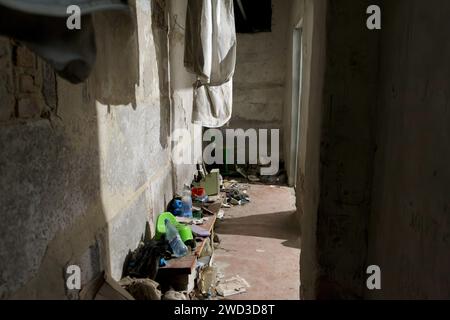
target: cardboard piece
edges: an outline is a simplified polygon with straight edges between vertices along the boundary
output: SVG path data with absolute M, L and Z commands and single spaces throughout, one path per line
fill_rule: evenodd
M 226 297 L 238 294 L 245 293 L 250 286 L 246 280 L 242 278 L 238 275 L 235 276 L 220 283 L 216 288 L 217 294 L 223 297 Z
M 124 289 L 110 276 L 103 272 L 100 276 L 96 278 L 89 283 L 81 290 L 80 295 L 80 300 L 136 300 Z

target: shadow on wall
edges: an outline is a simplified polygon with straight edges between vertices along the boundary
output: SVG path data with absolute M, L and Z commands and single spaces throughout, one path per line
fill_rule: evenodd
M 66 100 L 67 92 L 59 92 L 59 118 L 52 117 L 51 122 L 41 119 L 27 119 L 22 122 L 14 121 L 0 128 L 0 161 L 1 175 L 0 194 L 1 212 L 3 223 L 1 227 L 2 241 L 0 241 L 0 267 L 1 273 L 0 298 L 39 298 L 43 299 L 62 298 L 66 295 L 64 281 L 66 266 L 74 264 L 82 267 L 82 282 L 85 283 L 103 268 L 103 262 L 109 260 L 105 256 L 108 245 L 108 234 L 101 200 L 99 150 L 95 100 L 87 101 L 81 86 L 75 86 L 71 92 L 77 98 L 78 110 L 66 110 L 61 102 Z
M 137 93 L 136 88 L 140 83 L 140 75 L 142 74 L 144 79 L 153 79 L 152 75 L 148 75 L 146 70 L 140 71 L 140 49 L 136 12 L 136 7 L 131 5 L 131 18 L 127 13 L 113 12 L 95 15 L 95 23 L 105 27 L 97 30 L 97 38 L 98 51 L 104 53 L 98 56 L 94 77 L 96 100 L 104 105 L 108 105 L 108 111 L 114 106 L 127 106 L 131 104 L 132 108 L 136 111 L 138 102 L 136 100 Z M 156 63 L 158 67 L 158 84 L 160 95 L 160 106 L 169 106 L 168 66 L 168 44 L 167 34 L 168 30 L 166 18 L 166 0 L 151 1 L 151 24 L 155 50 Z M 169 129 L 165 126 L 160 126 L 160 146 L 165 149 L 168 145 Z M 160 108 L 160 118 L 162 122 L 168 123 L 170 118 L 170 108 Z M 143 60 L 150 59 L 151 55 L 141 57 Z M 144 99 L 148 96 L 150 92 L 144 92 Z
M 117 12 L 96 14 L 95 19 L 98 54 L 95 72 L 86 84 L 74 86 L 58 78 L 58 115 L 52 118 L 51 122 L 41 119 L 14 120 L 0 127 L 0 199 L 2 224 L 0 230 L 2 237 L 0 244 L 0 298 L 24 298 L 57 299 L 76 296 L 76 292 L 66 292 L 65 287 L 66 267 L 73 264 L 82 267 L 82 286 L 88 282 L 103 270 L 111 273 L 111 243 L 110 234 L 116 235 L 109 224 L 102 197 L 102 188 L 109 187 L 102 184 L 102 160 L 100 148 L 100 130 L 98 120 L 101 102 L 110 113 L 112 107 L 121 108 L 130 104 L 137 111 L 136 88 L 140 82 L 138 33 L 136 10 L 132 11 L 131 18 Z M 156 55 L 160 77 L 159 89 L 165 93 L 161 95 L 161 118 L 168 122 L 170 114 L 164 106 L 168 105 L 168 92 L 167 77 L 161 77 L 167 74 L 167 49 L 165 31 L 155 22 L 153 28 L 157 50 Z M 167 126 L 161 126 L 160 137 L 161 146 L 167 146 Z M 145 211 L 146 208 L 132 206 L 126 213 L 133 217 L 133 211 Z M 162 6 L 154 7 L 164 2 L 152 1 L 153 9 L 165 10 Z M 135 222 L 132 217 L 130 224 Z
M 92 77 L 95 84 L 95 92 L 97 101 L 111 108 L 111 106 L 125 106 L 131 104 L 134 110 L 137 106 L 135 88 L 139 83 L 139 39 L 137 33 L 137 19 L 135 9 L 133 7 L 131 15 L 119 12 L 96 13 L 94 21 L 96 26 L 102 26 L 102 28 L 96 28 L 96 39 L 98 50 L 98 55 L 95 68 L 95 73 Z
M 166 12 L 166 0 L 155 0 L 151 1 L 152 9 L 151 8 L 152 16 L 152 30 L 154 38 L 156 52 L 155 52 L 157 67 L 158 65 L 159 83 L 160 109 L 160 117 L 161 121 L 169 125 L 166 126 L 160 126 L 160 143 L 162 148 L 168 147 L 169 143 L 168 138 L 171 134 L 170 129 L 170 109 L 162 106 L 170 106 L 169 73 L 169 62 L 168 39 L 167 35 L 169 31 L 168 28 L 168 24 Z

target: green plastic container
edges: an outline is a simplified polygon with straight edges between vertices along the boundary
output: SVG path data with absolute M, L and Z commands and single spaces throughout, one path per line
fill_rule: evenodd
M 156 229 L 155 239 L 159 241 L 166 232 L 165 221 L 167 218 L 174 226 L 178 226 L 179 223 L 177 222 L 176 218 L 172 213 L 166 212 L 160 214 L 157 220 Z
M 191 227 L 182 224 L 178 224 L 177 226 L 177 230 L 179 231 L 181 239 L 185 243 L 188 241 L 193 240 L 193 235 Z
M 165 221 L 167 218 L 177 229 L 183 242 L 190 241 L 188 240 L 193 240 L 193 236 L 191 228 L 189 226 L 178 223 L 175 216 L 171 213 L 167 212 L 160 214 L 157 220 L 156 228 L 156 232 L 155 239 L 159 241 L 166 232 Z

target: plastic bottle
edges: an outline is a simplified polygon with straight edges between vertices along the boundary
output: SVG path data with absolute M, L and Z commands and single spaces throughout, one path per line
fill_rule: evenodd
M 184 216 L 184 205 L 182 201 L 177 199 L 174 199 L 171 203 L 169 212 L 170 211 L 174 216 L 182 217 L 180 216 Z
M 183 207 L 183 216 L 187 218 L 191 218 L 193 217 L 192 210 L 192 200 L 191 191 L 189 187 L 190 186 L 185 186 L 182 197 Z
M 172 225 L 170 221 L 167 219 L 165 220 L 166 232 L 166 240 L 168 241 L 171 248 L 175 257 L 182 257 L 188 254 L 188 249 L 181 239 L 181 238 L 178 231 L 175 226 Z

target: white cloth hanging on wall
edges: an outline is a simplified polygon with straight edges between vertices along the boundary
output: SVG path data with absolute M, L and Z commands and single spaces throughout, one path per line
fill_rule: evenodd
M 236 61 L 236 36 L 234 15 L 233 0 L 188 0 L 186 23 L 184 64 L 187 70 L 197 75 L 198 80 L 194 86 L 193 122 L 209 128 L 221 127 L 231 118 L 232 110 L 232 83 Z

